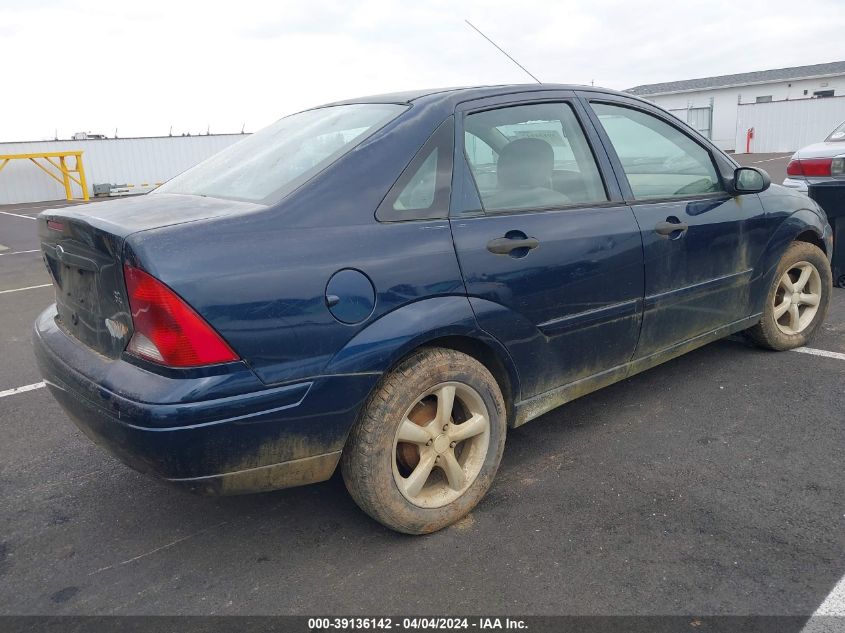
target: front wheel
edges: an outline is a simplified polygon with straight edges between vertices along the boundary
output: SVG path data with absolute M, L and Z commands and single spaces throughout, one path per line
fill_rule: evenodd
M 346 486 L 356 503 L 372 517 L 392 529 L 411 534 L 423 534 L 438 530 L 465 516 L 489 489 L 502 456 L 506 431 L 506 413 L 501 391 L 495 379 L 483 365 L 469 356 L 449 349 L 430 348 L 415 352 L 386 377 L 370 398 L 343 451 L 341 469 Z
M 747 332 L 751 338 L 760 346 L 779 351 L 791 349 L 805 345 L 814 335 L 826 316 L 832 289 L 832 275 L 829 263 L 823 252 L 815 245 L 803 242 L 794 242 L 787 249 L 780 261 L 772 283 L 769 288 L 761 321 Z

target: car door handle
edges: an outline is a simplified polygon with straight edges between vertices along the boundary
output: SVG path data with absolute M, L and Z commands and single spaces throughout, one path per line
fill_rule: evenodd
M 508 255 L 513 251 L 517 249 L 526 249 L 531 250 L 539 246 L 539 240 L 532 237 L 517 237 L 513 238 L 507 237 L 502 237 L 491 240 L 487 244 L 487 250 L 495 254 L 504 255 Z
M 688 230 L 688 224 L 681 222 L 676 218 L 671 217 L 664 221 L 658 222 L 655 226 L 655 232 L 663 236 L 670 236 L 678 232 L 682 233 Z

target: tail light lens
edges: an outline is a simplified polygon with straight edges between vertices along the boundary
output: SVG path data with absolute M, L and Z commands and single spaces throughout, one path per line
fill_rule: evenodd
M 787 166 L 787 175 L 793 176 L 816 177 L 832 176 L 832 165 L 835 159 L 829 158 L 812 158 L 810 159 L 799 159 L 791 160 Z
M 214 329 L 182 299 L 168 287 L 144 271 L 125 264 L 124 273 L 135 332 L 127 347 L 127 352 L 155 363 L 172 367 L 193 367 L 235 361 L 239 358 Z
M 804 176 L 804 173 L 802 169 L 801 162 L 798 160 L 790 160 L 787 166 L 786 172 L 788 176 Z

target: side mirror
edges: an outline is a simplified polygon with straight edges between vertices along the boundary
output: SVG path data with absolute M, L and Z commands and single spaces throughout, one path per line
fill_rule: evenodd
M 771 184 L 771 180 L 768 174 L 764 170 L 752 167 L 740 167 L 735 170 L 732 186 L 734 194 L 746 194 L 759 193 L 768 189 Z

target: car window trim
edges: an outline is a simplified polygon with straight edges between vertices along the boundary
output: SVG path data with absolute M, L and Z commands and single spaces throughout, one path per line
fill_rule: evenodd
M 597 132 L 601 137 L 618 179 L 623 191 L 623 196 L 628 205 L 661 202 L 706 199 L 722 196 L 731 197 L 726 179 L 712 148 L 678 124 L 683 122 L 678 119 L 672 122 L 671 115 L 667 116 L 657 108 L 641 107 L 648 104 L 641 104 L 637 101 L 623 98 L 617 98 L 613 95 L 590 93 L 595 96 L 578 95 L 585 101 L 589 116 Z M 635 110 L 654 117 L 679 131 L 705 151 L 710 158 L 712 165 L 722 187 L 722 191 L 697 194 L 689 194 L 678 196 L 666 196 L 658 198 L 638 198 L 634 195 L 620 159 L 611 141 L 592 106 L 593 103 L 602 103 L 608 105 Z
M 480 201 L 481 199 L 474 173 L 469 166 L 469 160 L 466 154 L 464 138 L 465 128 L 464 121 L 466 117 L 472 114 L 511 107 L 549 103 L 557 103 L 570 106 L 583 134 L 594 161 L 607 197 L 606 201 L 583 202 L 545 207 L 532 207 L 512 209 L 488 210 L 483 208 L 479 210 L 470 210 L 450 209 L 450 217 L 455 216 L 463 218 L 487 216 L 512 215 L 535 212 L 568 211 L 593 208 L 616 207 L 625 202 L 621 192 L 617 191 L 612 185 L 617 183 L 611 165 L 605 166 L 597 149 L 602 146 L 600 139 L 593 135 L 592 125 L 583 109 L 575 92 L 566 91 L 566 95 L 553 95 L 524 99 L 524 93 L 517 93 L 500 98 L 485 98 L 477 100 L 490 103 L 463 102 L 456 107 L 455 132 L 455 159 L 453 163 L 453 192 L 458 169 L 468 169 L 470 178 Z M 615 180 L 610 180 L 608 176 L 613 176 Z M 459 154 L 464 161 L 458 160 Z M 458 166 L 459 161 L 464 164 Z
M 678 196 L 646 198 L 638 198 L 632 199 L 626 202 L 629 206 L 639 206 L 649 204 L 655 204 L 677 202 L 688 202 L 702 200 L 718 199 L 723 198 L 727 200 L 732 197 L 728 191 L 719 191 L 717 192 L 710 192 L 695 194 L 686 194 L 682 196 Z
M 608 200 L 603 202 L 589 203 L 575 203 L 568 205 L 563 205 L 540 207 L 532 207 L 505 209 L 498 209 L 487 212 L 479 209 L 473 217 L 473 212 L 468 212 L 460 216 L 461 218 L 476 217 L 494 217 L 504 215 L 513 215 L 531 213 L 570 212 L 587 209 L 606 208 L 617 208 L 625 204 L 618 201 Z

